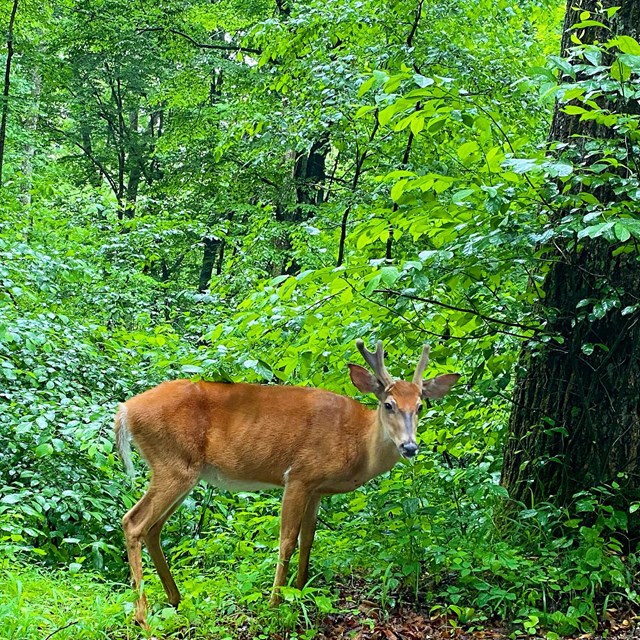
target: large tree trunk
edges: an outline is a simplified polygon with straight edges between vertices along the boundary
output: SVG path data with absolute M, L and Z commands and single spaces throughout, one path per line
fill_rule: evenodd
M 640 290 L 640 265 L 637 252 L 613 254 L 617 246 L 601 238 L 577 244 L 567 244 L 552 255 L 553 261 L 543 286 L 545 296 L 540 304 L 549 332 L 561 337 L 562 341 L 524 347 L 520 363 L 527 373 L 516 384 L 509 436 L 505 451 L 502 480 L 514 499 L 531 505 L 546 499 L 565 505 L 576 491 L 604 483 L 618 482 L 622 487 L 620 494 L 625 500 L 636 500 L 640 493 L 640 311 L 621 313 L 624 309 L 637 304 Z M 556 107 L 550 134 L 551 139 L 576 145 L 588 138 L 607 138 L 615 132 L 566 114 Z M 640 25 L 640 0 L 619 0 L 602 3 L 606 6 L 621 5 L 612 25 L 617 33 L 636 36 Z M 583 0 L 579 7 L 569 0 L 561 54 L 566 54 L 570 45 L 568 27 L 578 22 L 580 11 L 598 12 L 597 0 Z M 615 299 L 617 306 L 600 317 L 588 314 L 589 306 L 577 308 L 579 301 Z M 616 196 L 607 186 L 594 193 L 602 202 L 615 200 Z M 594 29 L 590 36 L 604 42 L 614 33 Z M 617 103 L 616 110 L 636 110 L 637 105 Z M 581 36 L 584 43 L 589 36 L 588 30 Z
M 9 107 L 10 80 L 12 59 L 14 52 L 13 44 L 14 32 L 14 26 L 19 0 L 14 0 L 12 6 L 9 22 L 7 36 L 7 54 L 5 68 L 1 115 L 0 120 L 0 189 L 3 185 L 2 179 L 5 151 L 6 131 Z

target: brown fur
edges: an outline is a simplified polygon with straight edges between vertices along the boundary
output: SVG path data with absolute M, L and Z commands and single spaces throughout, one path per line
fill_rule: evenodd
M 121 406 L 116 417 L 116 440 L 125 464 L 130 463 L 129 435 L 151 469 L 151 481 L 147 493 L 124 517 L 123 522 L 134 589 L 139 590 L 135 620 L 146 626 L 146 599 L 142 590 L 141 543 L 145 542 L 171 603 L 177 605 L 181 598 L 160 547 L 160 532 L 164 523 L 201 478 L 219 480 L 222 485 L 239 486 L 246 484 L 285 487 L 281 519 L 279 563 L 274 583 L 272 604 L 279 602 L 279 587 L 284 584 L 290 557 L 300 536 L 299 588 L 307 579 L 309 555 L 314 536 L 317 510 L 321 496 L 353 490 L 371 478 L 390 469 L 400 459 L 399 442 L 406 434 L 406 419 L 397 417 L 410 412 L 414 440 L 421 390 L 417 384 L 400 381 L 394 383 L 385 395 L 398 407 L 393 418 L 384 407 L 384 400 L 378 410 L 371 410 L 352 399 L 320 389 L 283 386 L 267 386 L 178 380 L 164 383 L 130 399 Z M 360 371 L 355 373 L 352 364 L 352 379 L 361 390 L 369 390 Z

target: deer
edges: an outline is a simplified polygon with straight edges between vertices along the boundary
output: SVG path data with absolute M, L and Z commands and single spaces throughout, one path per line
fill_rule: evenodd
M 280 518 L 279 551 L 270 604 L 277 607 L 281 600 L 280 588 L 285 585 L 290 560 L 299 539 L 297 586 L 301 590 L 308 580 L 310 555 L 321 497 L 351 491 L 392 468 L 401 458 L 412 459 L 418 454 L 417 434 L 418 416 L 425 400 L 444 397 L 461 377 L 457 373 L 422 379 L 429 360 L 429 345 L 424 345 L 412 381 L 394 380 L 385 367 L 382 341 L 378 341 L 375 353 L 368 351 L 360 338 L 355 344 L 373 373 L 358 364 L 348 364 L 351 381 L 362 394 L 375 394 L 379 405 L 373 410 L 353 399 L 323 389 L 295 386 L 179 380 L 165 382 L 120 404 L 115 417 L 115 441 L 126 471 L 133 477 L 131 440 L 151 470 L 150 481 L 146 493 L 124 516 L 122 522 L 133 589 L 137 592 L 134 617 L 137 623 L 147 629 L 147 603 L 142 580 L 142 546 L 144 542 L 171 605 L 178 607 L 181 597 L 162 550 L 160 536 L 164 524 L 200 480 L 222 489 L 249 491 L 277 487 L 284 488 Z

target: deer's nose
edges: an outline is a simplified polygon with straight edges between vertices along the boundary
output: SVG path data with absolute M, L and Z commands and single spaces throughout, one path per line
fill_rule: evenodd
M 418 447 L 416 443 L 412 442 L 408 442 L 400 444 L 400 451 L 402 455 L 406 458 L 411 458 L 415 456 L 418 451 Z

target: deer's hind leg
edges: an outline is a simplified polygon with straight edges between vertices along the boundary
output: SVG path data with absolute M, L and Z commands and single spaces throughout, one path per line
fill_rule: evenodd
M 165 468 L 156 468 L 153 473 L 150 484 L 145 494 L 124 517 L 122 523 L 125 536 L 128 558 L 131 570 L 132 585 L 139 595 L 135 607 L 135 619 L 142 627 L 147 627 L 146 618 L 147 603 L 142 584 L 142 559 L 141 548 L 143 539 L 148 545 L 151 541 L 150 554 L 169 597 L 179 600 L 180 596 L 160 547 L 159 536 L 163 524 L 197 482 L 198 478 L 197 474 Z
M 180 593 L 169 569 L 160 541 L 161 532 L 163 527 L 166 522 L 182 503 L 190 491 L 190 490 L 180 496 L 163 516 L 152 525 L 144 539 L 145 545 L 157 571 L 171 605 L 177 607 L 181 598 Z

